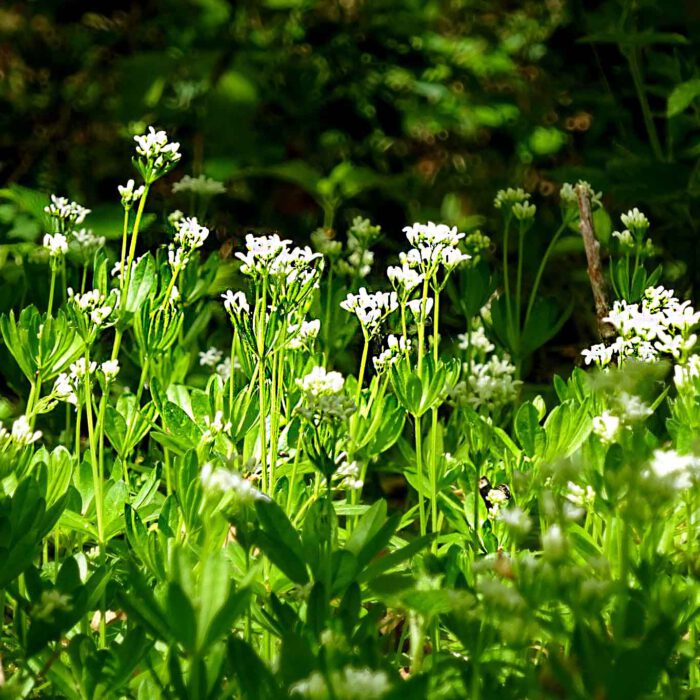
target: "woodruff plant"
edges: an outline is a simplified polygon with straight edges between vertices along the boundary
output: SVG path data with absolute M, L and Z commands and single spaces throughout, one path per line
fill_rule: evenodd
M 700 384 L 695 333 L 700 314 L 658 283 L 660 271 L 646 272 L 648 220 L 636 209 L 622 217 L 626 230 L 612 237 L 610 284 L 617 297 L 605 318 L 616 336 L 583 352 L 583 360 L 597 369 L 554 378 L 553 391 L 533 396 L 523 362 L 562 325 L 562 311 L 540 297 L 545 269 L 562 235 L 578 226 L 577 189 L 562 187 L 562 219 L 529 281 L 524 262 L 537 211 L 524 190 L 503 190 L 495 201 L 505 220 L 501 270 L 493 270 L 489 237 L 442 224 L 414 224 L 403 229 L 409 246 L 380 278 L 370 277 L 380 228 L 359 217 L 352 221 L 345 247 L 328 227 L 312 234 L 313 250 L 276 235 L 247 235 L 233 262 L 208 253 L 207 207 L 226 187 L 204 176 L 182 178 L 171 190 L 191 195 L 190 211 L 173 211 L 162 224 L 168 239 L 154 252 L 142 250 L 140 237 L 151 188 L 180 163 L 180 148 L 153 127 L 136 139 L 135 166 L 140 179 L 119 187 L 124 223 L 118 252 L 84 227 L 90 211 L 55 195 L 45 209 L 49 229 L 40 247 L 48 274 L 48 298 L 0 318 L 2 338 L 13 360 L 2 371 L 13 394 L 0 438 L 0 692 L 2 696 L 241 698 L 682 697 L 700 685 L 697 642 Z M 356 370 L 342 375 L 338 355 L 351 347 L 354 333 L 361 342 Z M 404 492 L 389 504 L 376 494 L 394 478 Z M 517 234 L 516 270 L 511 270 L 510 237 Z

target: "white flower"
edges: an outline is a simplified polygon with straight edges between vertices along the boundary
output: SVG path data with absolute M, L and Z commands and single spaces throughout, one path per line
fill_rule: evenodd
M 344 301 L 340 303 L 341 308 L 356 315 L 366 337 L 371 338 L 378 332 L 382 321 L 398 307 L 398 300 L 396 292 L 381 292 L 369 293 L 363 286 L 357 294 L 349 293 Z
M 509 355 L 505 354 L 501 359 L 495 354 L 483 363 L 472 363 L 470 372 L 465 381 L 458 384 L 452 389 L 452 398 L 458 402 L 470 405 L 476 409 L 483 408 L 494 410 L 513 402 L 517 397 L 518 389 L 522 382 L 515 379 L 515 366 L 511 363 Z
M 674 383 L 678 390 L 680 391 L 700 379 L 700 355 L 691 355 L 685 365 L 676 365 L 674 368 Z
M 67 289 L 68 298 L 68 302 L 73 305 L 90 319 L 91 323 L 98 327 L 102 326 L 113 312 L 113 306 L 108 303 L 105 297 L 100 291 L 96 289 L 80 294 L 76 294 L 71 287 Z
M 468 334 L 466 333 L 458 335 L 459 345 L 460 349 L 466 350 L 470 347 L 475 351 L 485 355 L 495 350 L 495 346 L 487 337 L 483 326 L 479 325 Z
M 202 468 L 200 477 L 203 486 L 206 491 L 227 493 L 232 495 L 237 501 L 243 504 L 250 504 L 257 500 L 265 499 L 265 496 L 252 485 L 251 482 L 238 473 L 224 469 L 215 469 L 211 463 L 205 463 Z
M 531 524 L 529 516 L 521 509 L 517 507 L 513 507 L 500 510 L 499 519 L 515 534 L 522 537 L 530 530 Z
M 145 189 L 144 185 L 135 188 L 135 181 L 130 178 L 125 186 L 118 186 L 118 191 L 120 195 L 122 206 L 126 209 L 130 209 L 142 196 Z
M 567 484 L 567 490 L 566 497 L 569 502 L 580 508 L 592 508 L 594 504 L 596 495 L 594 490 L 589 484 L 584 488 L 572 482 L 570 480 Z
M 410 352 L 411 344 L 410 339 L 406 339 L 402 336 L 398 337 L 392 334 L 387 337 L 387 348 L 382 351 L 379 356 L 373 357 L 372 359 L 375 370 L 379 373 L 384 371 L 394 364 L 402 354 L 405 355 Z
M 494 207 L 498 209 L 510 209 L 515 203 L 523 203 L 530 199 L 531 195 L 527 193 L 521 188 L 509 188 L 498 191 L 494 200 Z
M 215 413 L 215 415 L 213 419 L 208 416 L 204 416 L 204 422 L 206 429 L 202 436 L 202 441 L 206 443 L 215 440 L 221 433 L 228 433 L 231 429 L 231 421 L 224 422 L 223 417 L 223 412 L 220 410 Z
M 626 229 L 621 232 L 615 230 L 612 234 L 613 237 L 618 239 L 619 243 L 622 248 L 630 248 L 634 247 L 634 238 L 629 230 Z
M 618 417 L 605 410 L 601 415 L 593 418 L 592 425 L 593 432 L 605 443 L 611 443 L 615 441 L 619 433 L 621 422 Z
M 241 272 L 247 275 L 268 274 L 270 264 L 282 253 L 287 250 L 291 241 L 281 239 L 276 233 L 268 236 L 255 236 L 252 234 L 246 234 L 246 253 L 236 253 L 236 257 L 242 261 Z
M 575 186 L 568 183 L 564 183 L 561 188 L 560 195 L 561 201 L 570 206 L 577 206 L 578 201 Z M 602 207 L 602 192 L 595 192 L 589 182 L 583 180 L 579 180 L 576 185 L 576 186 L 586 191 L 590 199 L 592 207 Z
M 89 229 L 81 228 L 83 229 L 75 230 L 72 233 L 74 241 L 81 250 L 88 254 L 92 253 L 98 249 L 104 246 L 106 242 L 106 238 L 102 236 L 97 236 Z
M 172 189 L 172 193 L 187 192 L 191 192 L 203 196 L 211 196 L 225 192 L 225 187 L 223 183 L 208 177 L 202 174 L 196 177 L 192 177 L 186 174 L 180 181 L 173 184 Z
M 535 218 L 536 210 L 536 205 L 526 202 L 518 202 L 512 205 L 513 216 L 520 221 L 529 221 Z
M 174 142 L 169 142 L 166 132 L 161 130 L 157 132 L 151 125 L 146 134 L 134 137 L 136 144 L 136 154 L 141 157 L 142 164 L 147 170 L 146 174 L 150 181 L 164 174 L 180 160 L 181 156 L 179 152 L 180 143 Z
M 617 402 L 620 408 L 620 412 L 622 417 L 625 422 L 635 422 L 643 420 L 652 414 L 652 409 L 636 395 L 632 395 L 626 392 L 621 392 L 617 398 Z
M 433 277 L 441 265 L 445 268 L 446 273 L 450 272 L 463 261 L 470 259 L 470 255 L 462 254 L 457 248 L 460 240 L 464 238 L 465 234 L 458 231 L 456 227 L 451 228 L 443 224 L 436 224 L 429 222 L 425 224 L 416 223 L 403 229 L 409 242 L 414 247 L 406 253 L 400 253 L 400 260 L 403 266 L 414 268 L 419 268 L 424 275 L 429 278 Z
M 409 265 L 407 261 L 400 266 L 389 266 L 387 269 L 387 275 L 395 291 L 403 298 L 407 298 L 414 289 L 415 289 L 424 281 L 425 275 L 418 272 Z
M 309 700 L 325 700 L 331 697 L 347 700 L 380 700 L 390 689 L 389 679 L 384 671 L 374 671 L 367 668 L 361 669 L 346 667 L 341 671 L 334 671 L 327 680 L 322 674 L 316 671 L 306 678 L 295 683 L 291 688 L 291 695 L 300 696 Z M 329 689 L 328 683 L 332 686 L 332 693 Z
M 690 488 L 697 479 L 700 472 L 700 459 L 693 455 L 682 455 L 674 450 L 660 450 L 655 450 L 649 468 L 651 474 L 676 489 L 683 489 Z
M 20 448 L 25 447 L 37 441 L 42 435 L 41 431 L 33 431 L 25 414 L 14 420 L 10 436 L 13 443 Z
M 78 402 L 75 383 L 72 376 L 66 373 L 60 373 L 56 379 L 52 391 L 52 396 L 58 400 L 65 401 L 76 406 Z
M 323 394 L 337 394 L 343 391 L 344 381 L 343 375 L 336 371 L 327 372 L 322 366 L 316 366 L 307 374 L 301 379 L 295 380 L 305 394 L 313 396 L 317 396 Z
M 634 231 L 642 234 L 649 228 L 650 224 L 648 218 L 636 207 L 625 214 L 621 215 L 621 220 L 625 227 Z
M 424 304 L 422 299 L 416 299 L 408 302 L 407 305 L 417 321 L 425 320 L 431 313 L 433 306 L 433 298 L 427 297 Z
M 220 363 L 223 357 L 223 352 L 215 347 L 211 347 L 204 351 L 199 351 L 199 362 L 200 366 L 213 367 Z
M 54 219 L 62 230 L 76 224 L 82 224 L 91 210 L 84 207 L 75 202 L 70 201 L 66 198 L 50 195 L 50 204 L 44 208 L 44 212 Z
M 356 461 L 349 462 L 345 458 L 336 471 L 333 476 L 338 482 L 337 486 L 341 489 L 347 489 L 358 490 L 362 488 L 364 484 L 360 477 L 360 471 Z
M 43 247 L 49 251 L 50 257 L 54 258 L 64 256 L 68 251 L 68 241 L 65 235 L 58 233 L 52 234 L 46 233 L 43 238 Z
M 84 357 L 80 357 L 75 362 L 70 365 L 71 376 L 77 380 L 81 380 L 92 374 L 96 371 L 97 365 L 93 360 L 88 366 Z
M 290 337 L 289 346 L 292 349 L 299 349 L 312 342 L 317 337 L 320 330 L 320 319 L 313 319 L 309 321 L 304 320 L 298 325 L 290 325 L 288 328 L 288 333 Z
M 119 372 L 120 368 L 118 360 L 115 359 L 103 362 L 100 367 L 101 370 L 104 375 L 107 382 L 111 382 L 115 380 Z
M 224 302 L 224 307 L 229 314 L 234 315 L 248 314 L 251 311 L 244 292 L 240 291 L 234 293 L 232 290 L 228 290 L 221 295 Z

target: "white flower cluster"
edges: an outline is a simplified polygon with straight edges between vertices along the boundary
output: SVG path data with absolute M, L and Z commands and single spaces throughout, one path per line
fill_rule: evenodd
M 162 130 L 156 131 L 151 125 L 146 134 L 134 136 L 136 143 L 136 153 L 140 158 L 143 176 L 149 183 L 168 172 L 182 158 L 179 150 L 180 144 L 176 142 L 169 142 L 166 132 Z
M 507 492 L 498 488 L 491 488 L 487 494 L 487 498 L 491 505 L 488 511 L 488 516 L 493 519 L 498 519 L 501 515 L 502 509 L 509 499 Z
M 311 321 L 303 320 L 298 324 L 289 324 L 287 332 L 290 339 L 288 344 L 291 349 L 298 349 L 310 346 L 312 342 L 316 339 L 320 330 L 320 319 L 312 319 Z
M 381 323 L 399 306 L 396 292 L 379 292 L 369 293 L 363 286 L 357 294 L 349 293 L 344 301 L 340 303 L 341 308 L 356 315 L 366 338 L 371 338 L 379 331 Z
M 78 395 L 81 383 L 85 378 L 95 373 L 98 366 L 96 362 L 92 361 L 87 365 L 83 356 L 70 365 L 70 371 L 60 373 L 55 380 L 51 395 L 53 399 L 66 402 L 78 406 Z M 112 383 L 116 378 L 120 370 L 119 362 L 115 359 L 103 362 L 100 366 L 100 370 L 107 384 Z
M 169 263 L 173 269 L 180 268 L 187 264 L 190 257 L 195 250 L 202 247 L 209 235 L 209 228 L 200 225 L 196 217 L 186 217 L 177 221 L 175 225 L 175 231 L 174 242 L 168 246 L 168 257 Z
M 592 427 L 593 433 L 599 437 L 602 442 L 609 444 L 617 440 L 621 426 L 621 421 L 619 417 L 605 410 L 601 415 L 594 417 L 592 423 Z
M 255 279 L 267 278 L 273 282 L 269 288 L 271 296 L 279 301 L 283 300 L 289 303 L 299 303 L 310 291 L 318 286 L 322 267 L 323 256 L 319 253 L 315 253 L 308 247 L 291 247 L 291 241 L 281 238 L 276 234 L 264 236 L 255 236 L 249 233 L 246 237 L 246 253 L 236 253 L 236 257 L 242 261 L 241 272 Z
M 688 360 L 684 365 L 676 365 L 674 368 L 674 383 L 679 392 L 690 385 L 696 384 L 700 378 L 700 355 L 691 355 Z
M 389 266 L 387 269 L 387 275 L 393 287 L 400 299 L 404 301 L 410 296 L 412 292 L 422 284 L 425 278 L 425 274 L 419 272 L 412 268 L 407 261 L 400 266 Z
M 308 677 L 295 683 L 291 689 L 291 695 L 300 696 L 308 700 L 324 700 L 331 697 L 346 700 L 379 700 L 386 695 L 390 688 L 390 684 L 387 674 L 382 671 L 376 671 L 366 668 L 345 667 L 342 671 L 335 671 L 327 678 L 317 670 Z M 332 690 L 327 686 L 329 682 L 332 686 Z
M 71 228 L 77 224 L 82 224 L 91 210 L 86 208 L 75 202 L 63 197 L 59 197 L 55 195 L 50 195 L 50 204 L 44 207 L 44 212 L 50 216 L 58 226 L 58 230 L 63 231 Z
M 78 249 L 86 256 L 92 255 L 96 251 L 104 246 L 106 242 L 106 238 L 103 236 L 97 236 L 92 232 L 94 231 L 84 228 L 72 231 L 73 240 L 72 239 Z
M 678 490 L 690 488 L 697 484 L 700 477 L 700 458 L 694 455 L 683 455 L 671 449 L 667 450 L 655 450 L 646 475 L 657 479 L 666 485 Z
M 460 349 L 465 350 L 471 349 L 473 352 L 477 352 L 486 355 L 495 350 L 495 345 L 487 338 L 483 325 L 478 325 L 472 329 L 470 333 L 458 334 L 459 345 Z
M 322 366 L 316 366 L 307 374 L 303 378 L 295 380 L 302 392 L 301 404 L 296 408 L 299 413 L 310 421 L 328 420 L 345 420 L 355 411 L 354 403 L 344 395 L 344 378 L 339 372 L 333 371 L 327 372 Z
M 245 293 L 241 291 L 233 292 L 232 290 L 228 290 L 221 295 L 224 302 L 224 308 L 231 316 L 238 316 L 250 313 L 250 308 Z
M 25 414 L 15 419 L 10 432 L 0 425 L 0 446 L 4 449 L 13 446 L 20 449 L 32 444 L 41 438 L 42 434 L 41 431 L 34 431 L 31 427 L 28 419 Z
M 513 206 L 517 204 L 521 205 L 527 203 L 531 196 L 531 195 L 521 188 L 508 188 L 498 191 L 494 200 L 494 206 L 496 209 L 508 211 L 512 210 Z
M 211 463 L 205 463 L 202 468 L 200 476 L 202 484 L 205 490 L 211 492 L 216 492 L 230 495 L 237 501 L 242 504 L 251 504 L 257 500 L 261 500 L 266 497 L 253 486 L 249 480 L 239 473 L 220 468 L 216 470 Z
M 96 289 L 80 294 L 75 293 L 72 288 L 67 288 L 68 302 L 88 317 L 94 326 L 99 327 L 105 323 L 111 314 L 114 308 L 100 291 Z
M 606 367 L 616 360 L 618 365 L 630 358 L 646 362 L 655 360 L 664 355 L 668 355 L 677 360 L 683 358 L 696 343 L 697 336 L 690 331 L 700 322 L 700 313 L 694 310 L 689 301 L 681 302 L 673 295 L 673 291 L 660 287 L 651 287 L 646 290 L 640 303 L 631 304 L 623 300 L 616 301 L 610 313 L 604 320 L 612 324 L 619 335 L 611 345 L 597 344 L 582 352 L 586 364 L 594 363 L 600 367 Z
M 231 430 L 231 422 L 229 421 L 224 422 L 223 417 L 223 411 L 217 410 L 213 419 L 209 416 L 204 416 L 205 431 L 202 436 L 202 441 L 206 443 L 213 442 L 219 435 L 227 433 Z
M 584 180 L 579 180 L 575 186 L 569 183 L 564 183 L 560 190 L 560 197 L 562 202 L 570 206 L 578 206 L 578 199 L 575 187 L 583 188 L 589 196 L 592 208 L 598 208 L 602 206 L 602 192 L 595 192 L 590 183 Z
M 43 247 L 48 250 L 50 258 L 58 258 L 64 256 L 68 251 L 68 241 L 66 236 L 60 233 L 50 234 L 48 233 L 43 236 Z
M 222 380 L 224 382 L 228 381 L 231 375 L 231 359 L 229 355 L 223 359 L 223 361 L 216 365 L 215 370 L 217 374 Z M 236 360 L 234 367 L 241 368 L 237 360 Z
M 462 253 L 458 248 L 460 240 L 464 238 L 465 234 L 457 231 L 457 227 L 448 227 L 447 225 L 428 222 L 427 224 L 415 223 L 411 226 L 404 227 L 403 231 L 412 247 L 407 253 L 400 253 L 400 259 L 401 263 L 411 268 L 419 269 L 422 274 L 429 278 L 433 277 L 441 267 L 448 273 L 455 269 L 461 263 L 470 259 L 469 255 Z
M 118 186 L 118 191 L 121 198 L 121 203 L 124 209 L 129 210 L 142 196 L 146 187 L 144 186 L 135 187 L 135 181 L 130 178 L 125 186 Z
M 223 183 L 202 174 L 195 177 L 186 174 L 180 181 L 173 184 L 172 189 L 172 193 L 189 192 L 201 196 L 208 197 L 225 192 L 225 187 Z
M 491 411 L 503 407 L 516 399 L 519 387 L 522 382 L 515 379 L 515 366 L 511 363 L 509 355 L 505 354 L 501 359 L 495 354 L 483 362 L 472 363 L 470 372 L 465 381 L 460 382 L 452 389 L 452 398 L 457 401 L 466 403 L 476 409 L 484 408 Z
M 344 490 L 358 490 L 362 488 L 364 483 L 360 478 L 360 471 L 356 461 L 349 462 L 343 453 L 343 459 L 339 467 L 333 475 L 337 488 Z
M 571 481 L 567 482 L 565 497 L 570 503 L 579 508 L 587 509 L 591 509 L 594 504 L 596 495 L 595 490 L 588 484 L 585 488 Z
M 217 348 L 212 346 L 205 351 L 199 351 L 199 362 L 200 366 L 212 368 L 216 367 L 216 365 L 220 363 L 223 357 L 223 352 Z
M 382 351 L 379 355 L 372 358 L 373 365 L 377 373 L 384 372 L 395 363 L 403 355 L 409 355 L 411 347 L 411 341 L 401 336 L 397 338 L 395 335 L 391 334 L 387 337 L 387 348 Z

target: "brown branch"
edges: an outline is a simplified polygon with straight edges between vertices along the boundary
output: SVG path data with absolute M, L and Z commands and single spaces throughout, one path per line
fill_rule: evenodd
M 609 309 L 607 294 L 607 286 L 602 267 L 600 255 L 600 245 L 596 237 L 591 211 L 589 187 L 578 185 L 574 188 L 577 195 L 580 218 L 580 229 L 584 244 L 588 265 L 587 270 L 593 294 L 600 337 L 604 341 L 608 340 L 615 336 L 615 331 L 612 325 L 603 319 L 608 315 Z

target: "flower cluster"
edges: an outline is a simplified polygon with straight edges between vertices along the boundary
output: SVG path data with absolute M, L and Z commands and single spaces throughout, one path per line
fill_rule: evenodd
M 685 358 L 696 342 L 697 336 L 690 331 L 700 322 L 700 312 L 696 312 L 688 301 L 682 303 L 673 295 L 673 291 L 660 287 L 651 287 L 646 290 L 640 303 L 631 304 L 623 300 L 616 301 L 605 321 L 610 322 L 619 335 L 611 345 L 598 344 L 582 352 L 586 364 L 594 363 L 600 367 L 606 367 L 616 360 L 619 365 L 629 358 L 646 362 L 655 360 L 662 356 L 666 355 L 678 360 Z
M 648 477 L 654 478 L 666 485 L 678 490 L 690 488 L 697 484 L 700 474 L 700 458 L 694 455 L 680 454 L 673 449 L 665 450 L 657 449 L 654 453 L 646 473 Z
M 131 209 L 135 203 L 141 199 L 145 190 L 145 186 L 135 187 L 135 181 L 130 178 L 125 186 L 118 186 L 118 190 L 121 200 L 122 207 L 126 210 Z
M 371 358 L 376 372 L 380 373 L 385 371 L 394 364 L 402 355 L 405 356 L 410 353 L 411 345 L 411 340 L 401 336 L 397 338 L 395 335 L 391 334 L 387 337 L 387 347 L 379 355 Z
M 63 197 L 59 197 L 55 195 L 50 195 L 50 204 L 44 207 L 44 212 L 50 217 L 54 224 L 56 231 L 65 233 L 70 230 L 76 225 L 82 224 L 91 210 L 86 208 L 75 202 Z
M 168 246 L 168 260 L 170 265 L 173 270 L 180 269 L 186 265 L 195 249 L 201 248 L 209 235 L 209 228 L 200 225 L 196 217 L 186 217 L 179 220 L 175 223 L 175 232 L 174 241 Z
M 99 327 L 105 324 L 114 310 L 114 303 L 98 290 L 96 289 L 80 294 L 74 292 L 72 288 L 68 288 L 67 292 L 68 296 L 68 301 L 75 309 L 88 318 L 94 327 Z
M 472 363 L 466 380 L 458 383 L 452 390 L 452 398 L 459 403 L 464 403 L 476 409 L 484 408 L 489 411 L 494 411 L 512 402 L 516 399 L 521 381 L 514 378 L 516 369 L 510 360 L 509 355 L 504 354 L 502 358 L 494 354 L 487 361 Z
M 214 442 L 219 435 L 228 433 L 231 429 L 231 422 L 229 421 L 224 422 L 223 417 L 223 412 L 220 410 L 215 413 L 214 419 L 207 415 L 203 418 L 205 426 L 205 430 L 202 436 L 202 441 L 206 443 Z
M 309 347 L 317 337 L 320 330 L 320 319 L 312 319 L 311 321 L 303 320 L 299 323 L 289 325 L 287 331 L 289 339 L 288 346 L 292 349 L 300 349 L 304 347 Z
M 62 258 L 68 251 L 68 239 L 64 234 L 60 233 L 50 234 L 48 233 L 43 236 L 43 247 L 49 252 L 49 256 L 53 259 Z
M 179 150 L 180 144 L 176 142 L 170 142 L 165 131 L 156 131 L 151 125 L 146 134 L 134 136 L 137 158 L 133 161 L 143 177 L 146 184 L 150 184 L 170 171 L 181 159 L 181 154 Z
M 40 439 L 42 435 L 41 431 L 34 431 L 31 426 L 27 416 L 23 415 L 15 419 L 10 431 L 0 425 L 0 447 L 6 449 L 11 446 L 21 449 L 30 445 Z
M 509 188 L 498 191 L 494 200 L 494 207 L 507 213 L 510 213 L 515 205 L 522 205 L 528 202 L 531 196 L 531 195 L 521 188 Z
M 246 505 L 265 498 L 263 494 L 254 487 L 242 474 L 221 468 L 215 469 L 209 461 L 202 466 L 200 477 L 203 487 L 207 492 L 211 492 L 229 495 L 241 505 Z
M 297 408 L 297 412 L 311 422 L 316 423 L 325 420 L 346 420 L 355 410 L 355 405 L 344 393 L 344 378 L 339 372 L 333 371 L 328 372 L 322 366 L 316 366 L 301 379 L 297 379 L 296 383 L 300 387 L 302 395 L 300 404 Z
M 590 183 L 584 180 L 579 180 L 575 186 L 569 183 L 564 183 L 560 190 L 560 199 L 564 205 L 574 208 L 578 208 L 578 199 L 576 191 L 577 187 L 583 190 L 588 196 L 590 200 L 592 208 L 597 208 L 602 207 L 602 192 L 595 192 Z
M 105 246 L 106 240 L 105 236 L 96 236 L 91 229 L 82 228 L 72 232 L 72 243 L 74 243 L 75 247 L 84 259 L 87 260 L 99 249 Z
M 223 193 L 226 191 L 223 183 L 202 174 L 198 176 L 194 177 L 186 175 L 179 181 L 173 184 L 172 191 L 174 193 L 188 192 L 205 197 L 210 197 L 214 195 Z
M 457 227 L 449 227 L 444 224 L 435 224 L 429 221 L 427 224 L 415 223 L 402 229 L 412 247 L 407 253 L 401 253 L 400 258 L 402 265 L 417 269 L 428 279 L 432 279 L 441 268 L 448 274 L 464 261 L 469 260 L 470 256 L 461 252 L 457 247 L 466 234 L 457 231 Z
M 356 315 L 366 339 L 372 338 L 379 330 L 382 322 L 399 306 L 396 292 L 379 292 L 369 293 L 363 286 L 357 294 L 349 293 L 346 298 L 339 306 L 345 310 Z

